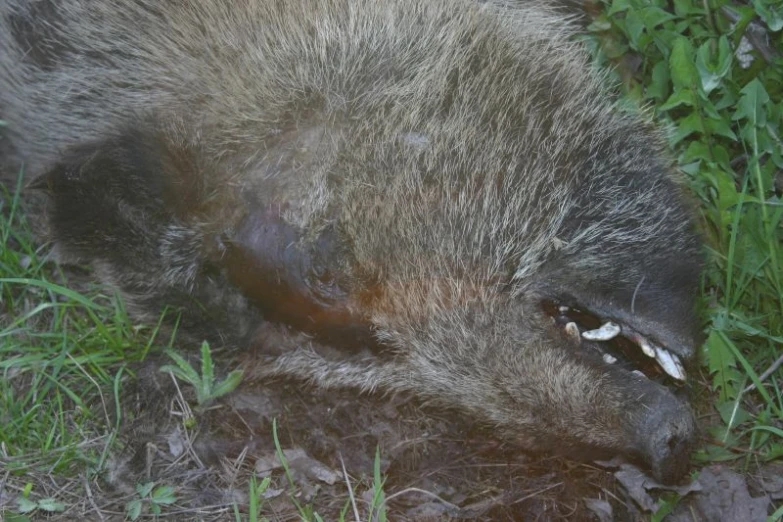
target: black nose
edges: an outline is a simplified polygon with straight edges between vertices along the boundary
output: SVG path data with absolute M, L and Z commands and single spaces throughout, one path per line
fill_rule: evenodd
M 658 481 L 664 484 L 672 484 L 681 478 L 689 469 L 690 454 L 694 448 L 697 433 L 697 429 L 694 417 L 690 408 L 670 394 L 658 401 L 642 424 L 639 435 L 644 458 L 650 468 L 653 477 Z

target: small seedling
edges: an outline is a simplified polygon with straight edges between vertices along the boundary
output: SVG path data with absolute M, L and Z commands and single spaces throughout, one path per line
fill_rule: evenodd
M 659 507 L 656 512 L 651 515 L 651 522 L 661 522 L 676 509 L 682 497 L 673 491 L 662 495 L 659 500 Z
M 374 463 L 373 497 L 370 509 L 371 517 L 371 521 L 386 522 L 387 518 L 386 505 L 386 500 L 384 491 L 385 479 L 381 474 L 381 464 L 380 447 L 377 447 Z
M 66 506 L 62 503 L 57 501 L 53 498 L 45 498 L 34 501 L 22 495 L 18 500 L 18 511 L 23 514 L 29 514 L 36 511 L 50 513 L 63 512 Z
M 206 406 L 214 400 L 235 390 L 242 380 L 243 372 L 239 370 L 232 371 L 224 380 L 216 383 L 213 361 L 211 355 L 211 350 L 208 343 L 204 341 L 201 347 L 201 375 L 199 375 L 190 363 L 173 350 L 166 350 L 169 357 L 173 359 L 177 366 L 165 365 L 159 369 L 163 372 L 169 372 L 179 379 L 190 384 L 195 388 L 197 404 L 201 407 Z
M 176 503 L 175 489 L 170 486 L 161 486 L 155 487 L 154 481 L 142 484 L 137 484 L 136 490 L 140 498 L 129 501 L 126 505 L 126 512 L 129 519 L 133 521 L 137 520 L 143 514 L 148 512 L 156 516 L 162 514 L 162 507 Z
M 264 501 L 264 496 L 271 482 L 271 477 L 266 477 L 258 484 L 255 476 L 252 476 L 250 482 L 249 518 L 249 522 L 268 522 L 268 518 L 260 516 Z

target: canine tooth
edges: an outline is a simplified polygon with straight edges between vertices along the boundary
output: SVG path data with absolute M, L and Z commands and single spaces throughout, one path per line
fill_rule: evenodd
M 618 361 L 617 360 L 616 358 L 611 355 L 607 353 L 606 353 L 604 354 L 603 355 L 603 360 L 608 364 L 613 364 Z
M 620 326 L 612 322 L 606 322 L 597 329 L 586 331 L 581 334 L 584 339 L 595 341 L 607 341 L 613 339 L 619 334 L 621 330 Z
M 578 342 L 580 339 L 580 335 L 578 327 L 575 322 L 568 322 L 565 326 L 565 331 L 568 336 Z
M 686 374 L 685 369 L 680 359 L 676 354 L 669 352 L 669 354 L 672 358 L 679 375 L 683 376 L 679 379 L 685 381 L 687 377 Z
M 646 339 L 642 338 L 639 340 L 639 344 L 644 354 L 651 358 L 655 358 L 656 356 L 655 349 Z
M 684 367 L 680 359 L 677 355 L 670 352 L 677 368 L 685 378 L 685 374 L 686 375 Z
M 655 358 L 656 360 L 664 370 L 664 371 L 672 377 L 679 380 L 684 381 L 685 379 L 684 371 L 682 371 L 680 363 L 673 358 L 677 356 L 670 353 L 666 350 L 659 347 L 655 347 Z

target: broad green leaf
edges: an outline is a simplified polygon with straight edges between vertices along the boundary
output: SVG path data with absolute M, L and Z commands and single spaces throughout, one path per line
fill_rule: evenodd
M 701 84 L 705 93 L 708 94 L 720 85 L 723 78 L 727 75 L 730 70 L 733 56 L 727 36 L 721 36 L 717 45 L 717 57 L 713 60 L 711 54 L 714 41 L 708 41 L 701 45 L 697 51 L 696 64 L 701 80 Z
M 711 148 L 713 155 L 714 159 L 719 168 L 718 170 L 722 171 L 723 173 L 732 172 L 733 170 L 731 167 L 731 159 L 728 151 L 725 146 L 719 145 L 715 145 Z M 736 189 L 732 192 L 736 193 Z
M 734 114 L 733 119 L 736 120 L 745 119 L 755 127 L 760 127 L 766 125 L 766 107 L 770 100 L 768 95 L 762 83 L 756 77 L 740 91 L 742 95 L 739 100 L 738 107 Z
M 665 25 L 664 28 L 660 28 L 653 32 L 652 33 L 655 45 L 658 51 L 667 61 L 670 57 L 673 43 L 681 36 L 681 32 L 674 30 L 667 30 Z
M 675 16 L 668 12 L 658 7 L 650 6 L 652 7 L 647 7 L 642 10 L 642 19 L 646 28 L 651 31 L 658 27 L 660 25 L 675 18 Z
M 759 129 L 757 137 L 758 143 L 758 149 L 760 153 L 772 154 L 776 152 L 780 152 L 781 148 L 782 148 L 781 141 L 778 137 L 772 137 L 768 131 L 771 128 L 769 124 Z
M 146 482 L 148 483 L 137 484 L 136 489 L 137 493 L 142 497 L 147 497 L 151 492 L 154 487 L 155 483 L 153 482 Z
M 737 362 L 733 352 L 716 329 L 710 333 L 705 346 L 707 352 L 708 366 L 710 374 L 714 375 L 714 383 L 716 387 L 721 393 L 723 400 L 727 400 L 733 396 L 733 385 L 738 380 L 739 375 L 736 369 Z
M 651 81 L 647 86 L 646 93 L 647 99 L 654 99 L 660 102 L 666 99 L 669 95 L 669 85 L 670 79 L 668 66 L 665 61 L 660 61 L 652 68 Z
M 607 13 L 609 16 L 628 10 L 629 8 L 628 0 L 613 0 L 610 8 Z
M 708 145 L 701 141 L 693 141 L 688 146 L 680 161 L 683 162 L 690 162 L 696 160 L 712 161 L 712 153 Z
M 667 111 L 682 106 L 694 107 L 695 103 L 695 98 L 692 90 L 686 89 L 675 91 L 659 108 L 660 111 Z
M 724 402 L 716 406 L 721 418 L 728 429 L 732 429 L 752 419 L 752 416 L 735 401 Z
M 692 113 L 678 121 L 676 130 L 670 138 L 671 145 L 673 146 L 692 134 L 697 133 L 704 133 L 703 121 L 697 112 L 692 112 Z
M 139 500 L 134 500 L 126 503 L 126 512 L 131 521 L 135 521 L 140 517 L 142 509 L 142 502 Z
M 17 500 L 18 510 L 22 513 L 30 513 L 34 511 L 38 508 L 38 504 L 35 502 L 24 497 L 19 497 Z
M 694 52 L 690 41 L 684 37 L 678 37 L 674 43 L 669 60 L 670 72 L 675 89 L 690 89 L 697 87 L 698 75 L 694 62 Z
M 732 211 L 739 201 L 739 195 L 735 187 L 735 182 L 730 174 L 720 169 L 712 170 L 713 177 L 712 181 L 717 193 L 716 203 L 723 216 L 721 225 L 727 226 L 732 222 L 733 216 Z
M 645 27 L 640 13 L 634 10 L 630 10 L 626 12 L 625 22 L 626 24 L 626 32 L 631 43 L 636 49 L 639 49 L 639 39 Z
M 157 504 L 168 505 L 172 504 L 176 502 L 175 489 L 171 486 L 166 485 L 156 488 L 153 492 L 152 497 L 153 501 Z
M 718 119 L 728 119 L 727 115 L 723 114 L 716 110 L 715 106 L 709 99 L 706 95 L 699 96 L 700 106 L 704 115 L 709 118 Z
M 736 135 L 731 128 L 730 124 L 724 119 L 707 119 L 707 125 L 711 133 L 719 135 L 730 139 L 731 140 L 736 140 L 737 136 Z
M 694 161 L 694 162 L 682 164 L 680 165 L 679 170 L 692 177 L 696 177 L 695 176 L 700 173 L 702 161 Z
M 61 502 L 49 497 L 50 498 L 45 498 L 38 501 L 38 505 L 39 509 L 49 512 L 61 512 L 65 511 L 65 505 Z
M 693 9 L 693 0 L 674 0 L 674 9 L 676 14 L 683 17 L 691 13 Z
M 720 111 L 728 108 L 732 108 L 736 105 L 738 97 L 738 93 L 732 89 L 724 89 L 719 91 L 722 95 L 720 99 L 716 102 L 714 104 L 715 109 Z

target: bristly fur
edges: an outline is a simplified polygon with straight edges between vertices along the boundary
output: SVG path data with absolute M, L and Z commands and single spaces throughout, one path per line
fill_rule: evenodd
M 573 29 L 554 8 L 531 2 L 451 0 L 265 0 L 166 2 L 139 0 L 11 0 L 0 6 L 0 109 L 16 152 L 52 195 L 52 230 L 63 255 L 94 263 L 102 279 L 119 287 L 138 314 L 156 314 L 164 304 L 182 307 L 189 327 L 271 355 L 254 372 L 300 377 L 322 385 L 410 391 L 475 414 L 527 448 L 621 452 L 642 457 L 666 481 L 685 470 L 695 425 L 687 406 L 664 387 L 603 363 L 573 348 L 540 308 L 542 298 L 573 301 L 635 325 L 685 359 L 693 356 L 700 337 L 694 306 L 701 264 L 700 243 L 679 182 L 661 138 L 645 115 L 623 108 L 572 36 Z M 382 349 L 336 355 L 318 346 L 344 347 L 339 340 L 362 329 Z M 307 320 L 330 332 L 311 343 Z

